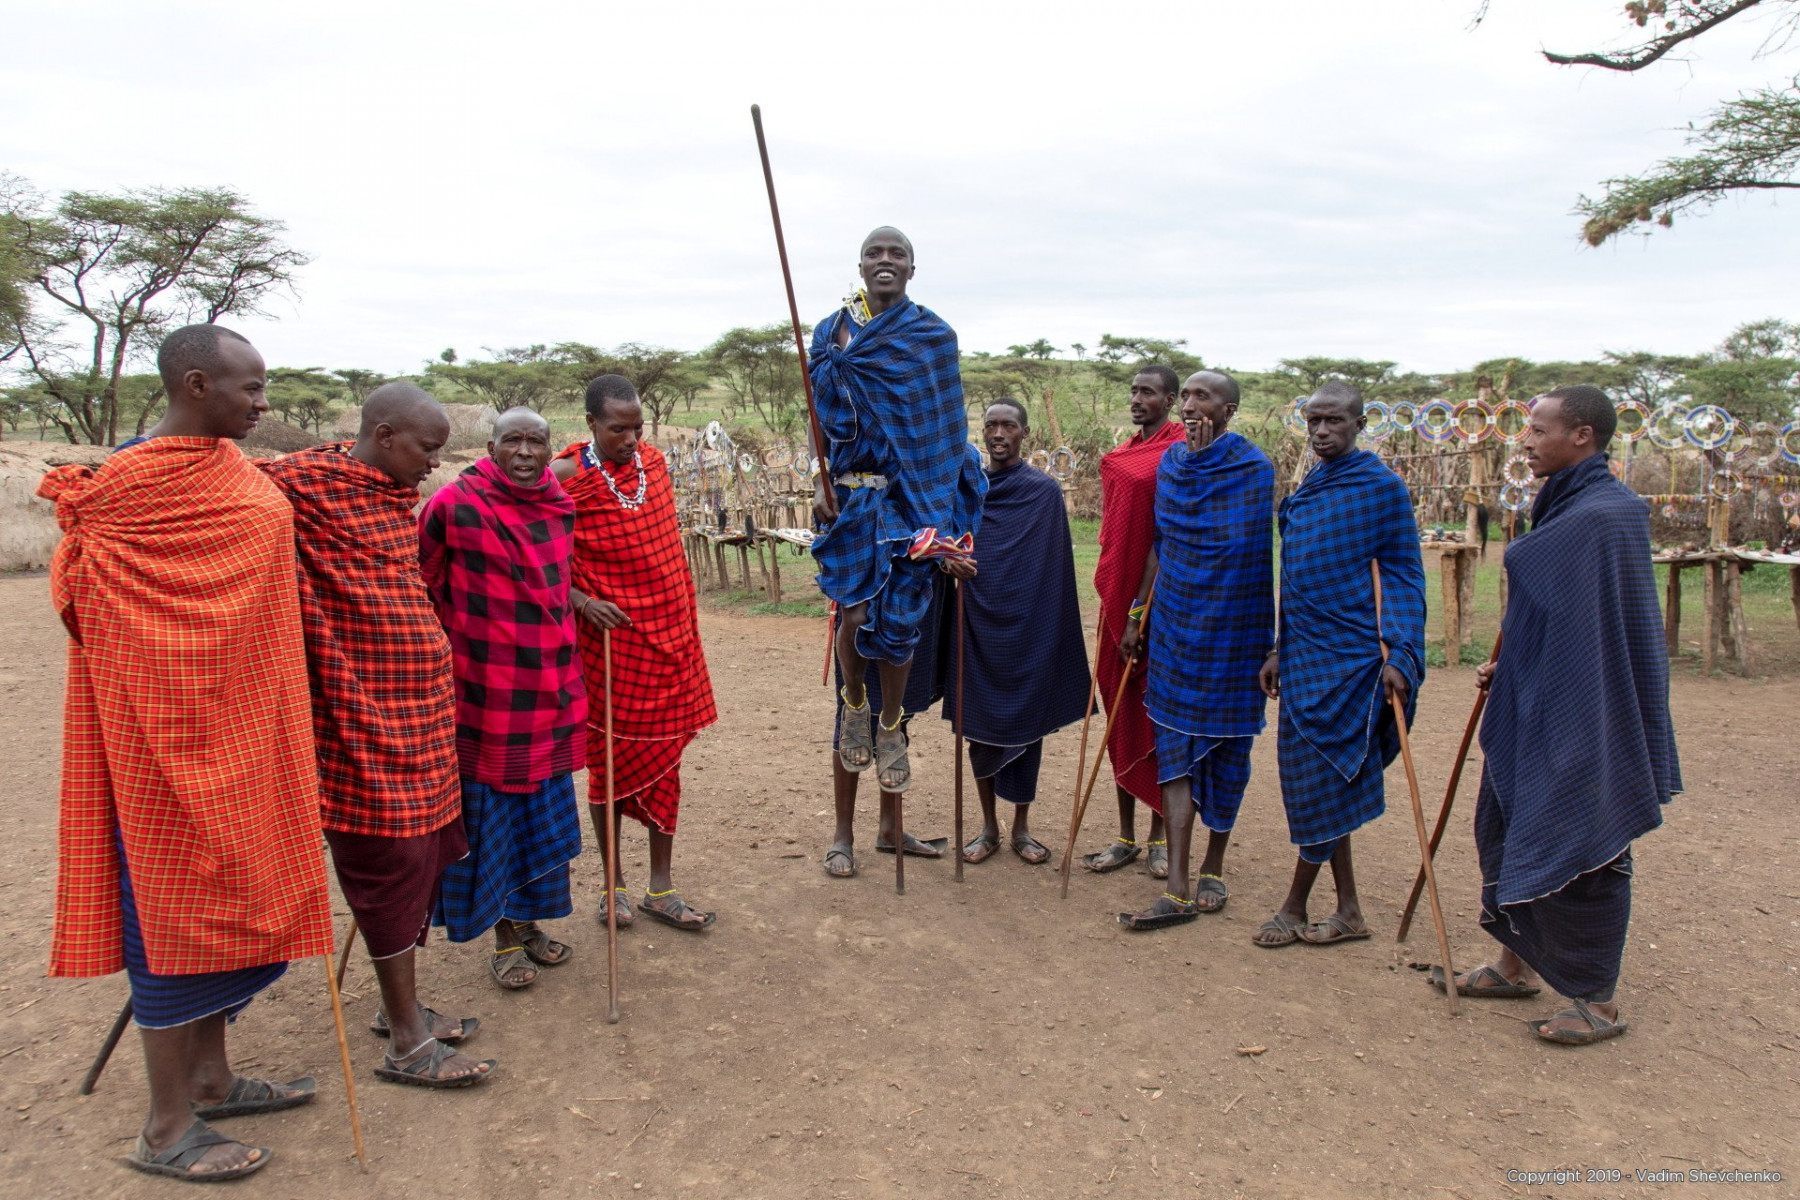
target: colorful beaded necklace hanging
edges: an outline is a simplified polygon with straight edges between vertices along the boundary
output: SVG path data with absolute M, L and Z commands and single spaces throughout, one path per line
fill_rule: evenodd
M 623 508 L 629 511 L 638 509 L 645 503 L 647 492 L 647 474 L 644 469 L 640 451 L 634 450 L 632 464 L 639 476 L 635 497 L 627 497 L 618 487 L 610 473 L 606 471 L 591 443 L 590 452 L 593 456 L 604 482 Z

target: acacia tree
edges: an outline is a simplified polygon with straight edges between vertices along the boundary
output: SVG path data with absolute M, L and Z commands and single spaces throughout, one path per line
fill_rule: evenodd
M 577 389 L 583 389 L 587 381 L 601 374 L 618 374 L 629 380 L 636 389 L 654 433 L 658 431 L 661 423 L 672 415 L 677 403 L 685 396 L 690 397 L 705 385 L 705 376 L 687 352 L 635 342 L 624 343 L 609 352 L 586 344 L 569 342 L 555 346 L 555 353 L 572 368 L 571 380 Z
M 309 259 L 281 242 L 282 224 L 253 212 L 245 198 L 227 189 L 143 189 L 116 194 L 69 192 L 52 209 L 18 180 L 0 191 L 0 217 L 14 232 L 13 252 L 23 259 L 29 305 L 9 315 L 8 337 L 16 344 L 13 354 L 51 399 L 50 417 L 70 440 L 107 445 L 118 440 L 122 381 L 131 365 L 147 358 L 156 336 L 175 324 L 257 313 L 270 295 L 291 286 L 294 271 Z
M 703 353 L 732 397 L 732 406 L 736 411 L 752 411 L 764 426 L 780 437 L 792 440 L 806 424 L 805 396 L 790 324 L 780 323 L 758 328 L 739 327 L 727 331 Z
M 1628 229 L 1644 232 L 1671 225 L 1676 213 L 1705 210 L 1731 192 L 1800 189 L 1800 75 L 1784 83 L 1748 92 L 1719 106 L 1698 124 L 1690 124 L 1686 137 L 1689 153 L 1665 159 L 1641 174 L 1605 180 L 1600 197 L 1582 196 L 1577 205 L 1586 244 L 1597 247 Z M 1626 73 L 1642 70 L 1725 22 L 1757 9 L 1773 14 L 1776 25 L 1764 50 L 1784 48 L 1800 26 L 1800 0 L 1631 0 L 1623 5 L 1624 16 L 1646 35 L 1624 49 L 1566 54 L 1544 51 L 1549 62 L 1563 66 L 1585 66 Z
M 505 348 L 497 351 L 487 348 L 491 361 L 472 360 L 458 364 L 441 359 L 426 364 L 424 374 L 430 378 L 448 381 L 471 393 L 501 412 L 513 407 L 528 407 L 541 413 L 550 400 L 567 398 L 570 387 L 568 365 L 563 357 L 543 344 Z

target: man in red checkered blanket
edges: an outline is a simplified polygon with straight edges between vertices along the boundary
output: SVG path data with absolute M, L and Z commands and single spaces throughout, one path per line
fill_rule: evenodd
M 672 851 L 680 799 L 680 760 L 685 747 L 718 716 L 698 628 L 694 583 L 685 557 L 667 463 L 655 446 L 641 442 L 642 408 L 634 386 L 621 375 L 603 375 L 587 385 L 586 410 L 592 440 L 569 447 L 553 461 L 552 470 L 577 505 L 571 601 L 579 615 L 580 645 L 589 698 L 587 758 L 590 808 L 603 852 L 607 746 L 603 631 L 610 631 L 615 823 L 626 813 L 647 827 L 650 849 L 650 878 L 641 911 L 679 929 L 698 931 L 712 925 L 716 914 L 691 908 L 677 893 L 671 880 Z M 635 919 L 621 885 L 616 894 L 604 897 L 597 916 L 605 923 L 608 903 L 617 903 L 620 928 Z
M 375 389 L 363 404 L 357 441 L 330 444 L 259 464 L 293 506 L 301 613 L 308 654 L 323 825 L 341 887 L 373 964 L 383 1001 L 372 1031 L 391 1040 L 386 1061 L 376 1074 L 389 1081 L 435 1087 L 485 1080 L 488 1068 L 453 1047 L 475 1032 L 478 1020 L 445 1018 L 420 1002 L 415 985 L 415 948 L 425 943 L 444 870 L 469 852 L 462 817 L 452 652 L 420 572 L 417 522 L 418 486 L 437 466 L 451 427 L 441 406 L 418 387 L 398 381 Z

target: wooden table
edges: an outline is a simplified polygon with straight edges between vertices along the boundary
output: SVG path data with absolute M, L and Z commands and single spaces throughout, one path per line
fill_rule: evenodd
M 1724 658 L 1735 659 L 1740 675 L 1751 674 L 1752 658 L 1742 600 L 1741 575 L 1745 563 L 1789 567 L 1790 592 L 1797 622 L 1800 626 L 1800 555 L 1725 547 L 1703 550 L 1673 551 L 1654 554 L 1652 562 L 1668 567 L 1664 604 L 1665 646 L 1671 660 L 1679 656 L 1683 571 L 1689 568 L 1703 569 L 1705 635 L 1702 640 L 1702 671 L 1711 674 Z

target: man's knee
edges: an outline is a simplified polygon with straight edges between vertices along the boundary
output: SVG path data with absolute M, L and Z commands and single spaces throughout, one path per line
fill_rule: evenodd
M 857 631 L 868 625 L 869 621 L 868 603 L 865 601 L 840 610 L 840 620 L 842 627 L 851 632 Z

